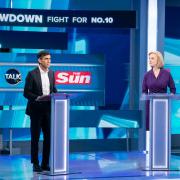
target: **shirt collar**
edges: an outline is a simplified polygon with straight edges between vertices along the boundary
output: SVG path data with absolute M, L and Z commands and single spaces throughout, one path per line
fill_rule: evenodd
M 49 72 L 49 68 L 47 71 L 42 70 L 42 69 L 39 64 L 38 67 L 40 71 L 40 73 L 48 73 Z

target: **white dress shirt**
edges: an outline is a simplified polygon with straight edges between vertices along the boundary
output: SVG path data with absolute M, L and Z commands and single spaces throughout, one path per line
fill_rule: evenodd
M 39 65 L 39 68 L 41 77 L 42 85 L 42 89 L 43 95 L 49 95 L 50 93 L 50 84 L 48 75 L 48 71 L 43 71 Z

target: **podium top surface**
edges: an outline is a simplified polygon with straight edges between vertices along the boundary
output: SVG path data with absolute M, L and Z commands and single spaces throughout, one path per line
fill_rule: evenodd
M 52 98 L 57 99 L 63 99 L 61 100 L 65 99 L 69 99 L 73 97 L 69 94 L 63 93 L 52 93 L 54 94 L 44 95 L 39 97 L 37 101 L 51 101 Z
M 144 101 L 142 100 L 160 99 L 165 99 L 176 100 L 180 100 L 180 94 L 173 94 L 161 93 L 163 94 L 158 93 L 156 94 L 142 94 L 140 98 L 140 100 Z
M 43 95 L 39 97 L 36 101 L 42 102 L 43 101 L 49 101 L 49 103 L 52 99 L 56 100 L 54 99 L 58 100 L 56 99 L 61 100 L 73 99 L 79 97 L 80 97 L 84 94 L 82 93 L 54 93 L 47 95 Z
M 58 99 L 72 99 L 78 97 L 82 95 L 82 93 L 53 93 L 52 95 L 51 93 L 51 98 Z

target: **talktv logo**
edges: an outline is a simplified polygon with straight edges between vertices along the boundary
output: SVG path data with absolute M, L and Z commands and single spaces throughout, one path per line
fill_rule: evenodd
M 79 84 L 83 85 L 90 84 L 91 82 L 91 72 L 82 72 L 66 71 L 60 72 L 62 71 L 58 71 L 56 72 L 55 73 L 55 83 L 58 84 Z
M 21 23 L 43 23 L 43 15 L 29 14 L 10 14 L 0 13 L 0 22 L 7 22 L 12 23 L 16 22 Z
M 10 69 L 6 71 L 8 72 L 5 73 L 5 78 L 8 83 L 12 85 L 15 85 L 19 83 L 20 81 L 21 83 L 21 74 L 18 70 L 14 69 Z

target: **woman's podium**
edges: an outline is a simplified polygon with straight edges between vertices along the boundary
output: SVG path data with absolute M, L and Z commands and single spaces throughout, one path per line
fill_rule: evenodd
M 174 100 L 180 100 L 180 95 L 162 94 L 156 94 L 144 95 L 144 93 L 141 97 L 141 100 L 149 100 L 150 102 L 149 110 L 150 128 L 150 132 L 149 137 L 150 135 L 148 158 L 149 165 L 147 170 L 171 170 L 170 167 L 171 147 L 171 101 Z

